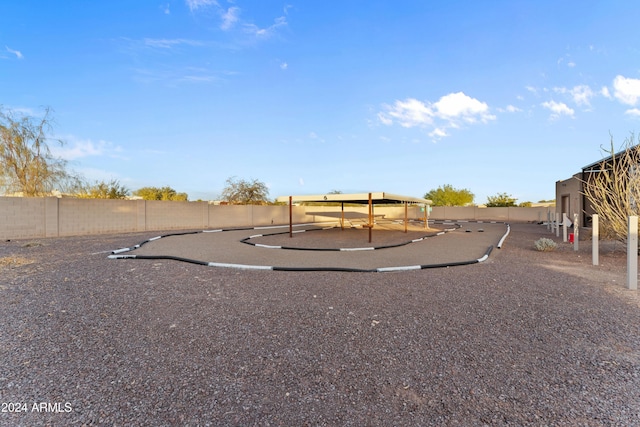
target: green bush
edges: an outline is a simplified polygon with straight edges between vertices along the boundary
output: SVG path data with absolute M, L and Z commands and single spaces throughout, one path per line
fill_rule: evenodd
M 534 242 L 535 246 L 538 251 L 551 251 L 555 250 L 557 246 L 556 242 L 551 239 L 545 238 L 541 238 Z

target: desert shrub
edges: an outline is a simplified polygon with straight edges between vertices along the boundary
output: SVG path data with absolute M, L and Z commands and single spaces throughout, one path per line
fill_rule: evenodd
M 535 247 L 539 251 L 551 251 L 555 250 L 557 246 L 556 242 L 551 239 L 545 238 L 541 238 L 534 242 Z

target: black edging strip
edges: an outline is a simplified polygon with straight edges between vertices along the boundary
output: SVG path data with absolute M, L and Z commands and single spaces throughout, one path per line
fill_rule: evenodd
M 293 271 L 303 272 L 320 271 L 347 272 L 360 272 L 364 273 L 383 272 L 391 272 L 440 268 L 468 265 L 482 262 L 488 258 L 494 248 L 492 244 L 481 258 L 467 261 L 461 261 L 448 263 L 430 264 L 411 266 L 406 266 L 368 269 L 364 269 L 341 267 L 291 267 L 263 266 L 265 270 L 292 272 Z M 196 234 L 204 233 L 206 231 L 192 231 L 190 232 L 180 232 L 167 234 L 148 239 L 131 248 L 124 248 L 112 251 L 109 258 L 120 259 L 159 259 L 172 260 L 206 266 L 210 266 L 214 263 L 176 256 L 164 255 L 135 255 L 131 254 L 119 255 L 120 253 L 134 250 L 149 242 L 153 241 L 166 237 Z M 228 231 L 242 231 L 260 229 L 262 227 L 251 227 L 247 228 L 242 228 L 220 229 L 221 232 Z M 406 245 L 415 241 L 408 242 L 394 245 L 390 245 L 373 248 L 376 249 L 391 248 Z M 325 248 L 286 248 L 286 249 L 309 250 L 336 250 Z M 507 231 L 500 241 L 502 243 L 510 231 L 510 224 L 502 222 L 507 226 Z M 440 235 L 440 233 L 436 233 L 415 240 L 421 240 L 425 238 Z M 486 221 L 465 221 L 469 222 L 485 223 Z M 255 245 L 244 241 L 251 237 L 240 240 L 244 243 Z M 459 228 L 463 227 L 457 223 L 450 225 L 455 225 Z M 304 231 L 310 231 L 323 230 L 321 228 Z M 243 265 L 240 264 L 236 267 L 242 269 Z M 287 232 L 272 234 L 286 234 Z M 487 222 L 493 224 L 500 222 Z
M 307 248 L 301 247 L 279 246 L 278 249 L 289 250 L 316 251 L 345 251 L 368 250 L 375 250 L 386 249 L 404 246 L 428 238 L 434 237 L 443 232 L 449 232 L 460 228 L 463 226 L 457 223 L 449 225 L 455 225 L 456 227 L 452 229 L 446 229 L 440 232 L 431 233 L 412 240 L 396 244 L 387 245 L 362 248 Z M 249 241 L 253 238 L 286 234 L 290 233 L 287 231 L 285 232 L 281 232 L 268 234 L 264 234 L 257 236 L 250 236 L 240 240 L 239 242 L 254 246 L 256 246 L 260 244 Z M 318 229 L 304 230 L 305 232 L 316 231 L 321 231 L 325 229 L 321 228 L 316 228 Z
M 166 255 L 135 255 L 135 259 L 165 259 L 178 261 L 195 264 L 207 266 L 210 264 L 208 262 L 196 260 L 188 258 L 174 256 Z

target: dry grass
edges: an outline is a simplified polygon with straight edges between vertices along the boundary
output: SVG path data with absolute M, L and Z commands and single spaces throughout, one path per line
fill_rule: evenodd
M 34 260 L 18 256 L 9 256 L 0 258 L 0 271 L 6 270 L 26 265 L 31 264 L 35 262 Z

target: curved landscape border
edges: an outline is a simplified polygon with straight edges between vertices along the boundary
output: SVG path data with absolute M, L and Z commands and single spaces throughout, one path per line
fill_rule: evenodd
M 291 246 L 273 245 L 268 245 L 251 242 L 251 239 L 262 237 L 288 234 L 288 231 L 284 232 L 264 234 L 258 234 L 250 236 L 240 240 L 240 242 L 257 247 L 269 249 L 297 250 L 308 251 L 360 251 L 377 250 L 395 248 L 422 241 L 427 238 L 438 236 L 462 227 L 460 224 L 453 224 L 454 228 L 445 229 L 438 232 L 434 232 L 412 240 L 389 245 L 363 247 L 349 248 L 311 248 Z M 318 229 L 304 230 L 299 230 L 293 232 L 295 233 L 299 233 L 325 230 L 330 228 L 316 228 Z
M 113 250 L 107 258 L 114 259 L 157 259 L 172 260 L 211 267 L 232 268 L 247 270 L 292 271 L 323 271 L 356 272 L 366 273 L 404 271 L 451 267 L 481 263 L 487 259 L 495 247 L 491 244 L 480 258 L 447 263 L 425 264 L 391 267 L 384 267 L 367 269 L 343 267 L 291 267 L 209 262 L 171 255 L 140 255 L 127 253 L 139 248 L 146 244 L 165 237 L 231 231 L 260 230 L 287 227 L 289 226 L 272 226 L 268 227 L 254 227 L 232 228 L 171 233 L 162 235 L 148 239 L 131 247 Z M 430 237 L 438 236 L 462 227 L 459 223 L 475 223 L 506 224 L 506 230 L 496 247 L 500 249 L 510 231 L 510 225 L 504 222 L 494 221 L 430 221 L 434 224 L 451 225 L 455 227 L 398 244 L 375 247 L 353 248 L 301 248 L 263 245 L 247 242 L 248 240 L 262 236 L 284 234 L 289 232 L 254 235 L 239 241 L 258 247 L 275 249 L 331 251 L 357 251 L 387 249 L 418 242 Z M 321 231 L 326 228 L 319 228 L 310 230 L 298 230 L 294 232 Z M 296 226 L 306 226 L 310 224 L 300 224 Z

